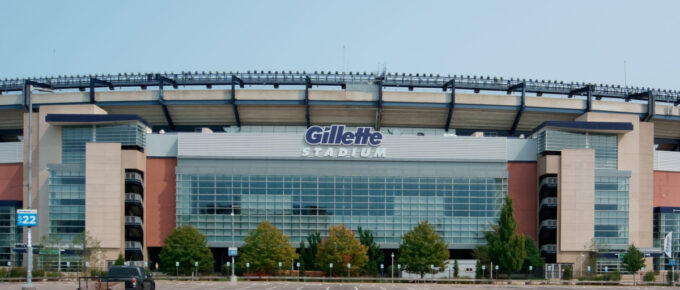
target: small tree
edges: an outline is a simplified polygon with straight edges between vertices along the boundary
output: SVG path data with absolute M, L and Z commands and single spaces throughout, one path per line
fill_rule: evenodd
M 629 272 L 633 273 L 634 279 L 634 283 L 636 283 L 635 278 L 636 274 L 641 268 L 645 266 L 644 255 L 636 248 L 633 243 L 623 257 L 623 267 Z
M 537 243 L 531 238 L 525 236 L 525 246 L 526 256 L 523 263 L 522 267 L 525 271 L 529 269 L 529 266 L 533 266 L 534 269 L 537 269 L 543 266 L 545 262 L 545 258 L 541 256 Z
M 431 271 L 430 266 L 433 265 L 438 269 L 443 268 L 445 262 L 449 257 L 448 247 L 446 243 L 436 232 L 433 226 L 426 221 L 423 221 L 402 236 L 402 242 L 399 248 L 399 256 L 398 261 L 405 266 L 405 271 L 413 273 L 419 273 L 422 279 L 425 274 Z
M 262 221 L 255 230 L 251 230 L 245 239 L 244 243 L 238 264 L 241 269 L 245 268 L 245 263 L 248 262 L 252 271 L 265 273 L 269 275 L 276 273 L 279 269 L 278 262 L 282 263 L 282 269 L 287 269 L 291 268 L 293 260 L 299 258 L 289 240 L 289 237 L 283 234 L 283 232 L 274 226 L 268 221 Z
M 100 242 L 89 234 L 86 230 L 77 235 L 73 239 L 73 244 L 74 246 L 82 249 L 82 254 L 81 258 L 82 260 L 83 270 L 86 270 L 85 266 L 87 262 L 93 262 L 95 265 L 99 264 L 99 257 L 98 255 L 94 261 L 92 255 L 101 251 Z
M 119 253 L 118 258 L 115 260 L 114 265 L 116 266 L 120 266 L 124 265 L 125 260 L 122 254 Z
M 492 231 L 485 232 L 485 237 L 487 242 L 489 259 L 495 264 L 499 265 L 500 269 L 507 274 L 521 269 L 526 256 L 525 243 L 525 237 L 516 233 L 517 223 L 514 216 L 514 212 L 512 198 L 508 196 L 506 199 L 501 211 L 499 220 L 497 225 L 492 225 Z
M 368 261 L 366 264 L 365 269 L 368 274 L 372 276 L 378 276 L 378 265 L 384 262 L 384 256 L 380 248 L 374 240 L 372 232 L 369 230 L 364 230 L 359 225 L 358 229 L 359 239 L 362 245 L 367 246 L 367 251 Z
M 299 257 L 300 255 L 299 259 L 300 267 L 299 265 L 298 271 L 300 276 L 305 276 L 305 267 L 306 269 L 304 254 L 305 256 L 305 245 L 304 241 L 301 240 L 300 242 L 299 249 L 300 252 Z
M 214 261 L 212 253 L 207 246 L 207 239 L 199 230 L 189 225 L 185 225 L 175 229 L 164 241 L 164 245 L 159 255 L 161 267 L 167 274 L 174 274 L 174 270 L 176 269 L 175 262 L 179 262 L 179 273 L 188 274 L 192 273 L 195 269 L 194 263 L 199 262 L 198 270 L 201 272 L 212 272 Z
M 307 238 L 307 246 L 303 247 L 305 242 L 301 241 L 300 256 L 301 262 L 301 266 L 305 265 L 304 266 L 304 270 L 316 270 L 315 263 L 317 253 L 318 249 L 318 246 L 321 242 L 321 237 L 319 232 L 315 232 L 310 234 Z
M 338 272 L 347 269 L 347 264 L 350 263 L 350 272 L 355 275 L 359 274 L 367 262 L 367 247 L 361 244 L 355 237 L 355 233 L 345 227 L 345 225 L 337 225 L 329 228 L 329 237 L 322 240 L 318 248 L 316 263 L 317 267 L 328 273 L 330 272 L 329 264 L 333 263 Z
M 573 271 L 571 266 L 565 266 L 563 270 L 562 280 L 571 280 L 573 277 Z
M 454 278 L 458 278 L 459 272 L 459 265 L 457 260 L 454 260 L 454 269 L 453 267 L 454 274 Z

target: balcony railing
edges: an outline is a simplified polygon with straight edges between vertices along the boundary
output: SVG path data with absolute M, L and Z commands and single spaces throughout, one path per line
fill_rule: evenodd
M 541 182 L 539 186 L 540 187 L 556 188 L 557 186 L 557 177 L 545 177 L 545 178 L 541 180 Z
M 141 194 L 135 193 L 126 193 L 125 196 L 125 202 L 128 203 L 137 204 L 142 207 L 144 206 L 144 202 L 142 197 Z
M 539 207 L 539 210 L 544 207 L 548 207 L 553 208 L 557 206 L 557 198 L 555 197 L 549 197 L 541 200 Z
M 555 219 L 548 219 L 541 222 L 540 227 L 541 229 L 545 228 L 546 229 L 552 230 L 556 229 L 556 226 L 557 224 Z
M 140 217 L 134 216 L 126 216 L 125 219 L 125 225 L 128 226 L 136 226 L 142 228 L 143 228 L 143 221 Z
M 143 179 L 142 174 L 141 174 L 137 172 L 127 172 L 126 171 L 125 176 L 126 181 L 135 181 L 141 183 L 143 183 Z
M 540 250 L 543 252 L 550 253 L 556 253 L 556 245 L 554 244 L 548 244 L 541 246 Z

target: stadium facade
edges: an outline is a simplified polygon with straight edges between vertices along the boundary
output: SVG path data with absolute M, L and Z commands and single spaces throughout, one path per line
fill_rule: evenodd
M 0 263 L 21 263 L 24 257 L 11 251 L 25 239 L 16 224 L 14 212 L 30 197 L 39 217 L 34 236 L 58 238 L 66 249 L 75 236 L 85 230 L 101 243 L 100 262 L 115 260 L 120 252 L 129 260 L 157 262 L 162 242 L 176 226 L 193 225 L 205 234 L 218 262 L 226 262 L 226 247 L 237 246 L 260 221 L 268 220 L 289 235 L 295 247 L 313 231 L 325 235 L 329 226 L 340 224 L 370 229 L 385 252 L 396 251 L 402 234 L 427 219 L 447 242 L 454 258 L 468 258 L 472 249 L 485 243 L 482 234 L 497 218 L 505 196 L 513 197 L 519 232 L 537 240 L 548 262 L 573 264 L 578 272 L 595 259 L 597 271 L 619 269 L 621 255 L 631 243 L 643 249 L 654 269 L 667 269 L 669 260 L 660 255 L 665 234 L 674 231 L 674 257 L 680 253 L 680 151 L 680 115 L 677 92 L 587 84 L 463 77 L 314 73 L 259 73 L 152 74 L 74 77 L 0 81 L 0 221 Z M 50 87 L 54 93 L 33 93 L 33 147 L 27 148 L 30 87 Z M 62 259 L 79 268 L 76 249 Z M 32 170 L 32 197 L 26 190 L 28 170 Z M 27 150 L 33 150 L 32 168 L 27 164 Z

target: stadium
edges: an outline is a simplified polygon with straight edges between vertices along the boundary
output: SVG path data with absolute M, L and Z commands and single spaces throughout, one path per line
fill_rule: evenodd
M 20 264 L 26 259 L 19 248 L 26 240 L 14 217 L 17 209 L 26 208 L 29 197 L 38 214 L 38 226 L 33 228 L 33 237 L 58 237 L 68 250 L 68 242 L 85 230 L 102 244 L 101 261 L 109 264 L 122 252 L 128 260 L 156 263 L 164 240 L 176 226 L 191 225 L 205 233 L 218 265 L 227 262 L 227 247 L 240 246 L 246 234 L 262 220 L 268 220 L 289 236 L 295 247 L 313 231 L 326 235 L 329 226 L 339 224 L 371 230 L 386 255 L 396 253 L 402 234 L 424 219 L 430 221 L 448 244 L 453 259 L 470 258 L 473 248 L 484 244 L 483 234 L 496 219 L 505 196 L 513 197 L 519 232 L 535 239 L 548 263 L 574 265 L 574 271 L 583 271 L 587 261 L 596 260 L 596 272 L 620 270 L 622 253 L 632 244 L 640 247 L 655 270 L 669 270 L 669 259 L 662 255 L 663 237 L 669 232 L 680 233 L 680 92 L 676 91 L 588 83 L 453 75 L 375 73 L 251 71 L 245 72 L 196 72 L 72 76 L 0 80 L 0 196 L 0 263 Z M 61 263 L 79 267 L 76 251 L 63 256 Z M 673 236 L 673 257 L 679 254 L 678 234 Z M 32 155 L 32 166 L 28 166 L 29 149 Z M 33 189 L 27 190 L 29 175 Z

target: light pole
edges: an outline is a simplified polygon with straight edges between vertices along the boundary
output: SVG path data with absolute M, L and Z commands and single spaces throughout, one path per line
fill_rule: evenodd
M 350 277 L 350 273 L 351 263 L 348 263 L 347 266 L 348 280 Z
M 391 275 L 392 283 L 394 283 L 394 256 L 395 256 L 393 252 L 391 254 Z
M 278 262 L 279 270 L 279 275 L 281 275 L 281 272 L 282 262 Z
M 179 261 L 176 261 L 175 266 L 176 264 L 176 279 L 178 277 L 178 273 Z
M 26 209 L 32 209 L 32 159 L 32 122 L 32 90 L 35 89 L 41 91 L 52 92 L 48 85 L 41 84 L 27 80 L 26 80 L 23 87 L 24 95 L 28 100 L 28 157 L 27 164 L 28 168 L 27 195 L 28 195 Z M 26 283 L 21 289 L 36 289 L 32 283 L 33 254 L 32 245 L 32 237 L 31 226 L 27 226 L 27 262 Z
M 579 277 L 582 277 L 583 263 L 584 254 L 582 252 L 580 255 L 580 272 Z
M 233 203 L 232 205 L 232 210 L 230 214 L 232 222 L 232 227 L 231 231 L 232 235 L 232 247 L 235 247 L 234 238 L 234 216 Z M 231 268 L 231 281 L 236 281 L 235 271 L 235 267 L 233 265 Z M 231 257 L 231 264 L 234 265 L 235 265 L 234 260 L 234 255 L 230 255 Z
M 332 275 L 333 263 L 329 263 L 330 274 L 330 278 L 332 278 Z

